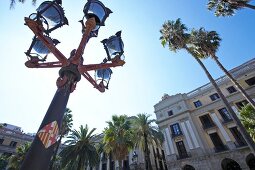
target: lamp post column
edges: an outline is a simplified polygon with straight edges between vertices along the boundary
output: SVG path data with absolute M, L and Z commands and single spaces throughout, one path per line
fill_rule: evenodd
M 57 84 L 58 88 L 50 105 L 43 120 L 37 133 L 34 139 L 23 163 L 20 170 L 45 170 L 49 168 L 50 160 L 54 152 L 54 145 L 56 144 L 57 138 L 59 134 L 59 128 L 61 127 L 62 121 L 67 104 L 70 94 L 73 90 L 75 83 L 80 80 L 80 75 L 78 71 L 76 65 L 76 70 L 74 65 L 69 65 L 71 66 L 61 68 L 60 72 L 60 76 L 63 75 L 63 77 L 61 77 L 57 80 Z

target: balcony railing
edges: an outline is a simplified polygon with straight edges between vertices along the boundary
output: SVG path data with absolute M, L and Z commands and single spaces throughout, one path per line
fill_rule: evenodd
M 183 154 L 175 155 L 177 156 L 177 160 L 189 158 L 191 157 L 191 153 L 187 152 L 185 153 L 181 153 Z
M 234 143 L 236 147 L 237 148 L 243 147 L 248 145 L 247 144 L 246 142 L 241 142 L 237 143 L 239 142 L 234 142 Z
M 213 123 L 206 123 L 208 124 L 204 124 L 202 125 L 204 130 L 215 127 L 217 126 Z
M 223 119 L 222 122 L 223 124 L 227 124 L 228 123 L 233 122 L 233 119 Z
M 183 133 L 181 132 L 177 134 L 173 133 L 171 135 L 172 139 L 173 138 L 180 136 L 183 136 Z
M 228 150 L 229 150 L 227 146 L 225 145 L 220 145 L 222 146 L 214 147 L 214 149 L 215 153 L 222 152 Z

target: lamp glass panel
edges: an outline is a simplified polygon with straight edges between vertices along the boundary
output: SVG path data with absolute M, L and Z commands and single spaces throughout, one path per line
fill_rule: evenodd
M 64 14 L 62 7 L 56 4 L 51 5 L 46 11 L 45 8 L 46 8 L 52 3 L 50 2 L 45 2 L 43 3 L 39 6 L 37 10 L 39 12 L 43 12 L 41 11 L 45 10 L 41 15 L 46 19 L 49 25 L 54 26 L 63 22 Z
M 109 38 L 107 42 L 106 43 L 107 48 L 110 56 L 112 57 L 110 58 L 114 58 L 117 55 L 121 55 L 119 54 L 123 53 L 124 44 L 123 43 L 120 38 L 120 37 L 115 36 L 110 38 Z
M 111 76 L 112 70 L 109 68 L 105 69 L 100 69 L 96 70 L 96 75 L 98 79 L 100 79 L 104 80 L 109 81 L 109 80 Z
M 38 39 L 36 39 L 36 41 L 34 45 L 33 46 L 34 51 L 36 51 L 39 55 L 42 54 L 40 55 L 44 54 L 45 55 L 50 53 L 50 51 L 43 43 L 43 42 Z M 52 41 L 48 36 L 47 39 L 48 37 L 50 41 Z
M 101 4 L 93 2 L 92 2 L 89 7 L 88 12 L 89 17 L 95 17 L 97 24 L 97 25 L 101 25 L 100 24 L 105 16 L 106 14 L 104 8 Z

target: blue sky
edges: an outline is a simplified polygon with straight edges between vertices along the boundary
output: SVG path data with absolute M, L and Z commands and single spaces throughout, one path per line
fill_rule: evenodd
M 68 107 L 72 110 L 74 122 L 74 128 L 87 124 L 92 128 L 96 127 L 99 134 L 106 126 L 106 121 L 111 119 L 111 114 L 125 114 L 130 116 L 140 113 L 149 113 L 155 118 L 153 106 L 160 100 L 164 93 L 171 95 L 178 93 L 186 93 L 209 82 L 202 70 L 193 58 L 184 51 L 174 53 L 161 46 L 159 39 L 160 35 L 159 31 L 163 23 L 167 20 L 175 20 L 180 17 L 182 21 L 189 29 L 203 27 L 207 30 L 214 30 L 218 32 L 222 39 L 221 45 L 217 54 L 224 66 L 228 69 L 235 67 L 255 57 L 254 41 L 255 37 L 254 31 L 255 25 L 255 11 L 250 9 L 239 10 L 234 17 L 216 18 L 211 12 L 206 9 L 206 1 L 166 0 L 157 1 L 153 0 L 142 1 L 128 0 L 101 0 L 105 5 L 110 8 L 113 12 L 106 21 L 106 25 L 100 28 L 99 37 L 91 39 L 85 50 L 84 58 L 86 63 L 98 63 L 102 61 L 106 54 L 100 41 L 122 30 L 122 37 L 125 47 L 126 64 L 122 67 L 114 68 L 108 91 L 101 93 L 96 90 L 83 78 L 78 84 L 76 89 L 69 98 Z M 25 67 L 24 63 L 27 59 L 24 53 L 28 48 L 33 38 L 33 33 L 24 24 L 24 18 L 35 12 L 36 7 L 31 5 L 31 1 L 27 0 L 25 4 L 17 4 L 14 10 L 9 10 L 9 0 L 0 0 L 1 39 L 0 43 L 2 64 L 0 68 L 1 85 L 0 92 L 1 96 L 0 100 L 1 106 L 0 121 L 20 126 L 26 132 L 36 132 L 45 114 L 57 88 L 55 84 L 59 69 L 30 69 Z M 81 26 L 78 22 L 83 16 L 83 7 L 86 1 L 84 0 L 75 1 L 63 0 L 63 6 L 69 21 L 69 26 L 65 26 L 50 35 L 61 42 L 57 47 L 67 57 L 72 49 L 77 48 L 81 37 Z M 224 75 L 210 58 L 203 62 L 215 79 Z M 43 1 L 38 0 L 37 6 Z

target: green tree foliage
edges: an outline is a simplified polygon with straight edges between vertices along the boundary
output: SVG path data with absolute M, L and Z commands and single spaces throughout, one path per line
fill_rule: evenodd
M 6 167 L 8 163 L 8 158 L 6 156 L 2 156 L 1 154 L 0 159 L 0 170 L 2 170 L 6 169 Z
M 85 127 L 81 125 L 79 129 L 79 131 L 75 130 L 72 130 L 70 135 L 67 138 L 69 139 L 64 143 L 68 145 L 68 146 L 63 149 L 60 154 L 61 157 L 62 167 L 68 169 L 74 169 L 81 170 L 86 168 L 84 167 L 93 166 L 91 167 L 96 166 L 99 162 L 99 156 L 98 154 L 95 146 L 98 142 L 98 136 L 93 134 L 96 129 L 94 127 L 91 131 L 86 124 Z
M 13 9 L 15 7 L 16 3 L 16 2 L 23 3 L 27 0 L 17 0 L 19 1 L 15 0 L 10 0 L 10 9 Z M 37 0 L 32 0 L 32 4 L 35 5 L 36 5 Z
M 112 154 L 113 159 L 118 161 L 119 165 L 119 169 L 122 169 L 121 164 L 122 166 L 122 160 L 125 160 L 129 152 L 133 147 L 133 136 L 130 127 L 131 123 L 127 117 L 126 115 L 122 115 L 118 116 L 113 114 L 112 119 L 112 120 L 107 122 L 108 126 L 109 127 L 106 127 L 103 133 L 104 133 L 104 149 L 107 154 Z
M 19 170 L 21 165 L 23 162 L 25 158 L 25 156 L 28 151 L 30 147 L 31 143 L 26 143 L 22 145 L 21 145 L 16 148 L 16 152 L 15 154 L 10 156 L 8 159 L 8 164 L 7 169 L 14 170 Z
M 162 147 L 162 144 L 164 140 L 164 136 L 163 135 L 159 130 L 157 126 L 153 125 L 153 122 L 154 124 L 156 120 L 154 119 L 149 119 L 150 117 L 150 115 L 146 114 L 139 114 L 133 118 L 132 119 L 132 130 L 134 134 L 135 138 L 134 143 L 135 148 L 138 148 L 144 152 L 145 168 L 147 170 L 147 169 L 152 170 L 152 167 L 150 159 L 150 153 L 149 146 L 157 146 Z
M 254 141 L 255 141 L 255 109 L 249 104 L 248 104 L 244 106 L 240 111 L 241 120 L 245 128 L 251 136 Z
M 219 17 L 220 16 L 224 16 L 222 17 L 229 16 L 233 16 L 237 10 L 239 10 L 243 8 L 246 8 L 255 9 L 255 6 L 248 3 L 252 0 L 209 0 L 207 6 L 207 7 L 210 11 L 214 11 L 215 16 Z

